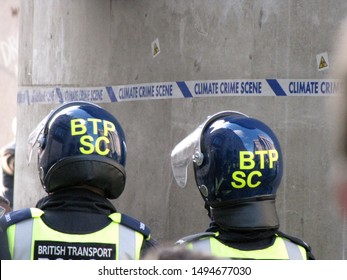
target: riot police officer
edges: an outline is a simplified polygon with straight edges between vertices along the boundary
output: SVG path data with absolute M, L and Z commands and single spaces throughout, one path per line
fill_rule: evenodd
M 121 126 L 115 117 L 99 106 L 91 103 L 83 102 L 71 102 L 63 105 L 50 113 L 29 136 L 29 141 L 33 147 L 38 147 L 38 172 L 43 187 L 48 194 L 39 201 L 35 208 L 22 209 L 6 214 L 1 220 L 1 241 L 0 252 L 2 259 L 102 259 L 106 260 L 125 259 L 139 259 L 146 249 L 156 247 L 156 242 L 150 238 L 150 229 L 143 223 L 124 214 L 119 213 L 108 199 L 118 198 L 124 190 L 126 178 L 125 166 L 126 160 L 126 145 L 125 136 Z
M 193 158 L 195 180 L 200 193 L 205 203 L 205 207 L 211 220 L 210 227 L 204 232 L 182 238 L 176 243 L 185 245 L 195 250 L 201 250 L 219 257 L 235 259 L 314 259 L 309 246 L 303 241 L 283 233 L 279 229 L 279 221 L 276 210 L 275 202 L 276 192 L 280 184 L 283 170 L 283 160 L 279 142 L 272 130 L 264 123 L 241 113 L 232 111 L 222 111 L 210 117 L 174 148 L 171 154 L 171 160 L 173 173 L 178 185 L 184 187 L 187 181 L 187 167 Z

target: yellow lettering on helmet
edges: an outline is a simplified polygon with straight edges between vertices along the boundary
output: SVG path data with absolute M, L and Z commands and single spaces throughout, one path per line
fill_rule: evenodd
M 93 137 L 89 135 L 85 135 L 80 138 L 80 142 L 83 147 L 80 147 L 80 150 L 82 154 L 92 154 L 94 151 L 94 147 L 93 143 L 90 143 L 93 141 Z
M 115 131 L 116 129 L 115 130 L 115 126 L 112 122 L 105 120 L 103 121 L 104 129 L 104 135 L 107 136 L 108 136 L 108 133 L 111 132 Z
M 83 119 L 75 119 L 71 120 L 71 135 L 73 136 L 78 135 L 82 135 L 86 133 L 87 131 L 87 129 L 85 125 L 85 120 Z
M 232 187 L 239 189 L 240 189 L 246 186 L 246 182 L 243 178 L 247 177 L 246 176 L 246 174 L 242 171 L 234 171 L 232 175 L 233 182 L 231 182 Z M 234 182 L 238 182 L 240 184 L 238 184 Z
M 231 184 L 233 188 L 240 189 L 246 186 L 250 188 L 254 188 L 258 187 L 262 182 L 253 177 L 256 176 L 259 178 L 262 177 L 262 172 L 258 170 L 253 170 L 247 174 L 242 170 L 249 170 L 254 169 L 256 165 L 256 161 L 254 160 L 255 156 L 259 156 L 259 167 L 256 169 L 265 169 L 266 160 L 266 156 L 268 156 L 268 168 L 274 168 L 274 164 L 279 158 L 278 152 L 275 148 L 271 150 L 258 150 L 254 152 L 248 151 L 240 151 L 239 156 L 239 162 L 240 170 L 232 172 L 232 180 Z
M 266 150 L 257 150 L 259 151 L 255 151 L 255 155 L 259 155 L 260 161 L 260 169 L 264 169 L 265 167 L 265 155 L 269 152 Z
M 269 168 L 273 168 L 273 163 L 278 160 L 279 154 L 278 156 L 278 151 L 274 149 L 272 150 L 267 151 L 269 152 Z
M 86 119 L 91 122 L 92 122 L 93 126 L 92 124 L 93 130 L 93 134 L 96 135 L 98 134 L 98 123 L 101 123 L 102 121 L 101 119 L 91 118 Z
M 71 136 L 77 136 L 84 135 L 80 137 L 80 142 L 81 146 L 80 148 L 80 152 L 87 155 L 92 154 L 95 152 L 100 155 L 103 156 L 107 155 L 111 151 L 108 147 L 110 143 L 108 136 L 110 132 L 116 131 L 115 125 L 112 122 L 95 118 L 88 118 L 87 120 L 81 119 L 75 119 L 71 120 Z M 98 125 L 102 123 L 103 129 L 103 136 L 99 136 Z M 87 123 L 89 123 L 88 127 L 92 127 L 92 131 L 88 131 L 88 135 L 87 132 L 88 128 L 87 127 Z
M 262 175 L 263 174 L 259 171 L 253 171 L 248 174 L 248 177 L 245 172 L 241 171 L 234 171 L 232 175 L 233 182 L 231 182 L 232 187 L 239 189 L 243 188 L 246 186 L 251 187 L 249 188 L 254 188 L 260 185 L 262 183 L 259 181 L 254 182 L 256 183 L 252 183 L 253 177 L 256 176 L 261 177 Z
M 258 181 L 254 184 L 252 184 L 253 175 L 254 176 L 256 176 L 261 177 L 262 175 L 263 174 L 259 171 L 253 171 L 248 175 L 247 180 L 247 185 L 251 188 L 255 188 L 261 184 L 261 183 L 262 182 Z
M 240 159 L 240 169 L 242 170 L 246 170 L 253 169 L 255 167 L 255 163 L 253 159 L 254 157 L 254 156 L 253 152 L 249 151 L 240 151 L 240 155 L 239 153 Z M 246 164 L 247 162 L 247 166 Z
M 95 143 L 95 149 L 98 154 L 104 156 L 108 154 L 110 150 L 107 147 L 103 152 L 100 148 L 100 142 L 103 141 L 108 144 L 110 143 L 109 139 L 107 137 L 103 136 L 102 136 L 98 138 L 97 139 Z

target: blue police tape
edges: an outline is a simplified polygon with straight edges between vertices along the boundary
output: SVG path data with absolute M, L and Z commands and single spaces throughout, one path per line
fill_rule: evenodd
M 108 86 L 107 88 L 106 86 L 106 89 L 108 93 L 109 97 L 112 103 L 113 102 L 117 102 L 117 99 L 112 87 Z
M 277 80 L 273 79 L 267 79 L 267 81 L 274 93 L 278 96 L 285 96 L 287 95 L 283 89 L 280 85 Z
M 20 87 L 17 94 L 17 103 L 21 105 L 63 103 L 73 101 L 87 101 L 97 103 L 112 103 L 136 100 L 149 100 L 183 98 L 193 98 L 214 96 L 302 96 L 328 96 L 338 94 L 341 84 L 340 80 L 328 79 L 256 79 L 252 80 L 242 79 L 237 80 L 219 80 L 197 81 L 184 81 L 157 83 L 138 84 L 128 85 L 114 86 L 92 87 L 88 88 L 78 87 L 74 88 L 68 87 Z

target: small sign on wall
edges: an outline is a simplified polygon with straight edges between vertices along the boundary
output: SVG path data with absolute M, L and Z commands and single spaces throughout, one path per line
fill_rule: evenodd
M 317 55 L 316 54 L 316 59 L 317 63 L 318 71 L 321 71 L 329 69 L 329 66 L 328 53 L 326 52 L 322 53 L 321 53 Z
M 158 38 L 152 42 L 152 55 L 154 59 L 158 54 L 159 56 L 160 50 L 159 39 Z

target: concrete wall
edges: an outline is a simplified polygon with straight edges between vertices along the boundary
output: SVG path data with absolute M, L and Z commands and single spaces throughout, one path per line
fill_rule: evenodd
M 0 95 L 1 99 L 0 106 L 0 126 L 1 130 L 0 137 L 0 149 L 4 147 L 14 140 L 16 127 L 14 124 L 16 123 L 15 119 L 16 115 L 17 101 L 16 103 L 17 94 L 18 50 L 18 37 L 19 15 L 19 1 L 15 0 L 13 1 L 5 0 L 1 2 L 0 9 L 0 16 L 1 20 L 0 27 Z M 1 178 L 0 185 L 0 193 L 4 192 L 3 184 Z M 0 176 L 2 179 L 2 169 L 0 169 Z
M 18 42 L 19 10 L 19 1 L 15 0 L 5 0 L 1 1 L 0 10 L 1 23 L 0 26 L 0 94 L 1 98 L 0 107 L 0 124 L 1 128 L 0 139 L 0 148 L 12 141 L 14 136 L 12 130 L 12 121 L 16 115 L 17 82 L 18 62 Z
M 265 0 L 261 1 L 130 1 L 90 1 L 83 0 L 67 1 L 21 1 L 21 14 L 19 56 L 19 86 L 33 88 L 44 86 L 87 87 L 177 81 L 232 79 L 322 79 L 328 75 L 328 71 L 317 71 L 316 55 L 323 52 L 330 54 L 333 48 L 335 30 L 347 11 L 347 4 L 344 0 L 324 1 L 288 1 Z M 299 97 L 260 97 L 230 96 L 200 98 L 135 101 L 101 104 L 118 118 L 126 132 L 128 149 L 127 170 L 128 179 L 125 193 L 114 202 L 118 210 L 138 218 L 150 226 L 154 237 L 163 242 L 174 241 L 185 235 L 202 231 L 207 227 L 208 221 L 200 195 L 195 187 L 191 168 L 187 188 L 181 189 L 177 188 L 172 176 L 169 157 L 172 148 L 207 116 L 220 110 L 237 110 L 260 119 L 274 129 L 281 143 L 285 160 L 284 178 L 278 193 L 277 202 L 282 231 L 303 239 L 311 245 L 316 256 L 321 259 L 343 259 L 347 251 L 346 231 L 335 205 L 329 185 L 328 173 L 331 160 L 331 149 L 326 106 L 332 97 L 315 96 Z M 27 136 L 41 118 L 59 104 L 35 104 L 18 106 L 18 131 L 15 187 L 15 208 L 33 206 L 39 197 L 43 195 L 37 175 L 35 162 L 27 166 L 26 160 Z M 150 45 L 157 37 L 160 43 L 160 54 L 153 58 Z

